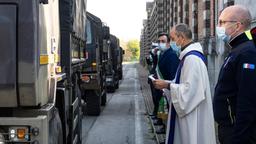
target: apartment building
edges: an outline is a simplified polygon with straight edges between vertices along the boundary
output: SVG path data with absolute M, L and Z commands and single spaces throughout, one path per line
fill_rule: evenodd
M 170 8 L 170 0 L 155 0 L 151 2 L 147 2 L 146 5 L 147 16 L 146 25 L 143 25 L 143 27 L 142 31 L 146 33 L 142 33 L 141 38 L 141 40 L 145 41 L 145 43 L 140 43 L 141 50 L 142 50 L 144 54 L 145 55 L 141 54 L 140 61 L 145 61 L 145 58 L 148 57 L 152 42 L 156 42 L 158 38 L 158 34 L 162 32 L 164 32 L 169 33 L 170 21 L 170 12 L 169 14 Z M 145 39 L 147 40 L 142 40 Z
M 222 10 L 226 7 L 231 5 L 238 4 L 246 6 L 250 10 L 253 19 L 252 23 L 252 27 L 256 27 L 256 17 L 255 0 L 193 0 L 154 0 L 151 8 L 148 12 L 148 25 L 146 25 L 147 33 L 147 40 L 148 44 L 146 49 L 149 49 L 150 43 L 156 40 L 159 31 L 169 32 L 169 28 L 179 23 L 185 23 L 189 25 L 193 33 L 193 37 L 194 41 L 198 41 L 202 44 L 205 54 L 207 58 L 207 64 L 209 75 L 212 94 L 217 80 L 220 68 L 223 62 L 225 57 L 230 49 L 224 44 L 222 40 L 217 40 L 215 34 L 215 28 L 218 22 L 218 17 Z M 142 50 L 143 44 L 141 48 Z M 147 55 L 146 53 L 144 57 Z

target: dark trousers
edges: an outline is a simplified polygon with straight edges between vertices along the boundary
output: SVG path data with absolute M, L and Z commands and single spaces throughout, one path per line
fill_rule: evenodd
M 162 95 L 162 91 L 154 88 L 154 86 L 151 80 L 148 81 L 148 82 L 150 85 L 152 97 L 154 106 L 153 113 L 155 115 L 157 115 L 159 105 L 159 101 L 160 101 Z
M 218 128 L 218 137 L 220 144 L 231 144 L 232 137 L 232 133 L 233 127 L 231 126 L 223 126 L 219 125 Z
M 220 144 L 232 144 L 232 133 L 233 127 L 231 126 L 220 126 L 219 124 L 218 129 L 218 136 Z M 256 124 L 253 125 L 249 128 L 252 128 L 248 131 L 250 131 L 249 134 L 250 134 L 249 139 L 244 143 L 249 144 L 256 144 L 256 128 L 255 126 Z

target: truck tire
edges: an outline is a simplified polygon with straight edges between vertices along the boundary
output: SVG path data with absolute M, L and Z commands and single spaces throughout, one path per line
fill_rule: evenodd
M 82 144 L 82 119 L 83 115 L 82 110 L 82 104 L 81 91 L 78 84 L 76 84 L 76 93 L 79 100 L 78 116 L 78 138 L 79 136 L 78 140 L 78 144 Z
M 113 93 L 115 92 L 115 87 L 114 86 L 110 86 L 109 88 L 108 86 L 108 92 Z
M 86 103 L 82 98 L 81 102 L 82 108 L 82 112 L 84 116 L 86 114 L 86 110 L 87 106 Z
M 86 112 L 87 115 L 96 116 L 100 115 L 101 109 L 101 98 L 100 93 L 97 92 L 97 90 L 89 90 L 85 92 L 86 101 L 87 105 Z
M 59 114 L 57 108 L 55 108 L 54 111 L 53 118 L 50 120 L 49 125 L 49 144 L 63 144 L 63 135 L 62 126 Z
M 119 87 L 119 79 L 115 85 L 115 89 L 118 89 Z
M 107 97 L 106 91 L 105 91 L 102 96 L 101 99 L 101 105 L 104 106 L 106 105 Z

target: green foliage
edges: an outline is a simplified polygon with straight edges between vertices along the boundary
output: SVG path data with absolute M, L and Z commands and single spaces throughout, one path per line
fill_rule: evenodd
M 137 60 L 135 61 L 139 60 L 140 50 L 139 41 L 137 40 L 131 40 L 127 42 L 127 49 L 131 54 L 131 60 L 133 61 Z

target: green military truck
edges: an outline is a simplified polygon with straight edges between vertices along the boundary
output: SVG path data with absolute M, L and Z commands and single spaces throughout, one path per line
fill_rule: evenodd
M 87 17 L 86 32 L 87 37 L 86 48 L 86 52 L 85 52 L 88 56 L 85 67 L 84 67 L 82 72 L 84 77 L 87 77 L 87 82 L 83 84 L 83 89 L 85 89 L 82 96 L 86 103 L 86 110 L 85 110 L 88 115 L 99 115 L 101 111 L 101 105 L 105 105 L 106 103 L 107 98 L 106 89 L 106 83 L 105 81 L 106 77 L 106 73 L 105 66 L 107 61 L 108 51 L 107 53 L 107 48 L 109 36 L 109 28 L 103 24 L 103 23 L 100 18 L 88 12 L 86 13 Z
M 81 85 L 84 81 L 81 73 L 86 60 L 84 53 L 86 37 L 85 35 L 86 13 L 86 0 L 0 0 L 0 64 L 0 139 L 0 143 L 22 143 L 45 144 L 77 144 L 82 143 L 81 128 L 81 121 L 82 117 L 81 108 Z
M 110 92 L 115 92 L 115 90 L 119 88 L 119 78 L 120 80 L 119 73 L 120 68 L 121 70 L 120 63 L 120 52 L 119 39 L 115 36 L 111 34 L 110 37 L 109 45 L 108 50 L 109 55 L 108 56 L 107 71 L 106 82 L 107 86 L 107 90 Z
M 118 56 L 117 69 L 119 80 L 122 80 L 123 78 L 123 68 L 122 64 L 123 60 L 123 56 L 125 53 L 125 52 L 122 47 L 119 47 L 118 52 L 119 53 Z

